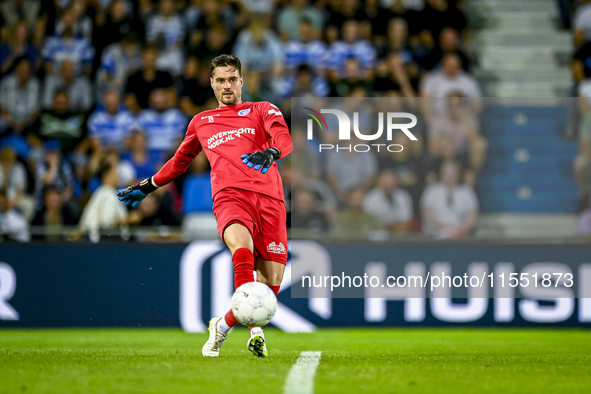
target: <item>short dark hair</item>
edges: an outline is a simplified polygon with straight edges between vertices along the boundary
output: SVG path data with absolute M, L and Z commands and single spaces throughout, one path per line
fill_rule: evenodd
M 98 173 L 100 179 L 102 180 L 104 176 L 110 172 L 114 167 L 113 163 L 110 161 L 105 159 L 100 163 Z
M 214 72 L 215 68 L 220 67 L 228 67 L 226 66 L 232 67 L 237 70 L 239 75 L 241 75 L 241 63 L 239 59 L 233 55 L 222 54 L 216 57 L 211 61 L 210 70 L 212 77 Z

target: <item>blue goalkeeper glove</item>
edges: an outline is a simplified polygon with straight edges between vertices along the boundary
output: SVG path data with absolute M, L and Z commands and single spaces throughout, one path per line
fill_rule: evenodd
M 266 175 L 266 173 L 275 160 L 279 159 L 282 153 L 276 148 L 270 148 L 263 151 L 246 154 L 242 155 L 243 163 L 248 165 L 249 169 L 254 167 L 255 172 L 262 168 L 261 172 Z
M 138 184 L 122 189 L 117 190 L 117 195 L 120 201 L 124 202 L 126 206 L 130 206 L 134 208 L 137 208 L 143 199 L 147 197 L 149 194 L 158 188 L 152 184 L 151 178 L 146 178 Z

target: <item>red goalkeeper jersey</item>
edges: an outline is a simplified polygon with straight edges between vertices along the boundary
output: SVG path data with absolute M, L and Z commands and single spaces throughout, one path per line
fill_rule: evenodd
M 184 140 L 174 155 L 152 179 L 157 186 L 164 186 L 181 175 L 200 152 L 204 150 L 211 166 L 212 197 L 221 190 L 228 187 L 238 188 L 268 195 L 284 201 L 282 182 L 275 162 L 264 175 L 242 163 L 242 155 L 275 147 L 281 151 L 281 158 L 287 155 L 293 150 L 289 130 L 279 109 L 269 102 L 245 102 L 236 105 L 226 106 L 202 112 L 194 116 L 189 125 Z

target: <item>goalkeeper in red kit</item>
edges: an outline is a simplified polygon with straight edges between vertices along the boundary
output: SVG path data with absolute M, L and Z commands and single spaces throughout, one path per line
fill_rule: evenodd
M 292 150 L 292 143 L 288 128 L 280 110 L 270 102 L 243 102 L 241 98 L 243 82 L 240 60 L 232 55 L 221 55 L 212 60 L 210 82 L 219 103 L 219 108 L 204 111 L 194 116 L 189 125 L 184 139 L 174 156 L 162 168 L 157 174 L 134 185 L 118 191 L 119 200 L 135 208 L 150 193 L 174 180 L 184 172 L 196 156 L 203 150 L 211 165 L 211 179 L 213 199 L 213 210 L 216 217 L 218 233 L 232 254 L 235 289 L 245 283 L 254 281 L 253 270 L 257 271 L 257 281 L 267 284 L 277 295 L 282 280 L 287 260 L 287 243 L 286 212 L 282 183 L 275 161 L 289 154 Z M 238 323 L 230 308 L 224 317 L 213 317 L 209 323 L 209 338 L 201 350 L 204 356 L 217 357 L 229 330 Z M 268 357 L 263 328 L 251 328 L 251 336 L 247 344 L 248 350 L 258 357 Z

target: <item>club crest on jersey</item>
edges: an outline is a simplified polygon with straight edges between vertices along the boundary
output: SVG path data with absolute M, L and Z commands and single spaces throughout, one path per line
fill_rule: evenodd
M 284 245 L 281 242 L 277 245 L 273 240 L 267 247 L 267 251 L 271 253 L 278 254 L 286 254 L 286 249 Z
M 251 109 L 245 109 L 238 112 L 239 117 L 240 116 L 245 116 L 249 114 L 250 110 Z

